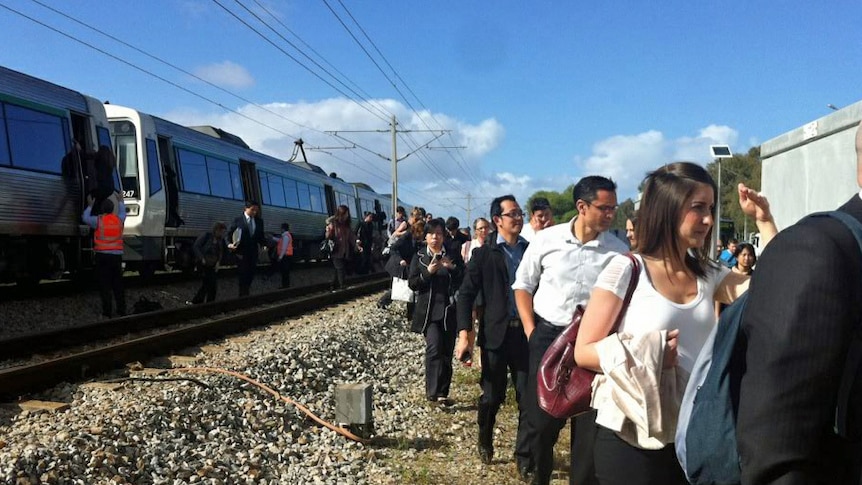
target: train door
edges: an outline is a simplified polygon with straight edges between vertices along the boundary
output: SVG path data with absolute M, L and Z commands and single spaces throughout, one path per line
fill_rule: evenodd
M 330 185 L 324 185 L 326 202 L 327 210 L 327 215 L 334 215 L 337 207 L 337 203 L 333 187 Z
M 165 225 L 168 227 L 178 227 L 184 222 L 180 216 L 178 177 L 177 165 L 170 138 L 162 136 L 158 136 L 158 148 L 159 158 L 163 166 L 164 180 L 166 192 L 166 216 Z
M 87 182 L 88 178 L 86 172 L 86 168 L 81 157 L 82 151 L 93 150 L 92 143 L 93 138 L 90 133 L 89 121 L 86 116 L 71 112 L 70 117 L 72 132 L 72 139 L 81 147 L 81 153 L 70 147 L 70 154 L 68 166 L 63 168 L 63 174 L 67 181 L 67 187 L 71 189 L 72 187 L 77 186 L 77 190 L 70 190 L 69 194 L 73 199 L 78 209 L 76 214 L 80 214 L 84 210 L 86 202 Z
M 251 200 L 255 201 L 259 204 L 262 204 L 260 185 L 258 174 L 254 163 L 243 160 L 240 160 L 240 170 L 244 195 L 246 200 Z

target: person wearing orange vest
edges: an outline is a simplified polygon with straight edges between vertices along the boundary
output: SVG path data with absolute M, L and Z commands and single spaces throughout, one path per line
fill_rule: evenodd
M 277 259 L 282 281 L 281 288 L 286 288 L 290 287 L 290 276 L 291 262 L 294 251 L 292 234 L 289 232 L 290 226 L 287 222 L 281 224 L 282 233 L 277 242 Z
M 98 216 L 92 215 L 95 200 L 92 196 L 88 196 L 88 206 L 82 214 L 82 220 L 94 230 L 94 258 L 98 279 L 100 296 L 102 304 L 102 315 L 107 318 L 112 318 L 112 294 L 116 304 L 117 315 L 122 316 L 126 313 L 124 290 L 122 277 L 123 239 L 123 230 L 126 213 L 122 197 L 115 191 L 111 196 L 100 201 Z

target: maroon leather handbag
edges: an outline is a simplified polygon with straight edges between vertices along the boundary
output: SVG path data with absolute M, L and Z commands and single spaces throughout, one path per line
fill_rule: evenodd
M 569 326 L 558 335 L 544 354 L 538 372 L 538 405 L 546 412 L 557 419 L 566 419 L 590 410 L 591 387 L 595 372 L 577 366 L 574 357 L 574 348 L 584 310 L 584 306 L 578 305 Z M 609 335 L 616 332 L 626 312 L 637 284 L 640 271 L 640 262 L 629 252 L 627 255 L 632 262 L 633 266 L 631 277 L 623 305 Z

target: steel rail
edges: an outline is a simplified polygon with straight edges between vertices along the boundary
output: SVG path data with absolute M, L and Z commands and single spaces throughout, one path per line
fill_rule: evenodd
M 299 315 L 329 305 L 386 288 L 390 282 L 389 278 L 383 278 L 378 274 L 359 282 L 353 281 L 353 285 L 344 290 L 321 293 L 295 299 L 289 302 L 277 303 L 280 291 L 259 295 L 241 300 L 249 304 L 242 304 L 242 308 L 270 303 L 272 306 L 161 332 L 155 334 L 39 362 L 0 370 L 0 398 L 14 397 L 64 382 L 74 382 L 86 379 L 104 371 L 117 368 L 129 362 L 141 360 L 229 334 L 236 333 L 273 322 L 282 318 Z M 206 317 L 205 313 L 194 316 L 192 310 L 202 310 L 208 306 L 211 311 L 210 316 L 222 313 L 221 307 L 238 299 L 157 313 L 173 314 L 177 322 Z M 256 300 L 254 305 L 248 300 Z M 240 309 L 233 306 L 232 311 Z

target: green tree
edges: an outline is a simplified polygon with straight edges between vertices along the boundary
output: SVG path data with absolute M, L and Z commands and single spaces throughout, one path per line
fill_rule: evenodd
M 749 233 L 757 230 L 753 220 L 747 220 L 739 207 L 737 186 L 742 181 L 750 188 L 760 190 L 761 180 L 760 147 L 752 147 L 746 154 L 734 154 L 732 158 L 721 160 L 721 169 L 720 206 L 722 219 L 729 219 L 733 221 L 737 239 L 747 239 L 748 235 L 743 233 L 747 227 Z M 707 165 L 707 169 L 718 184 L 718 162 L 712 162 Z

